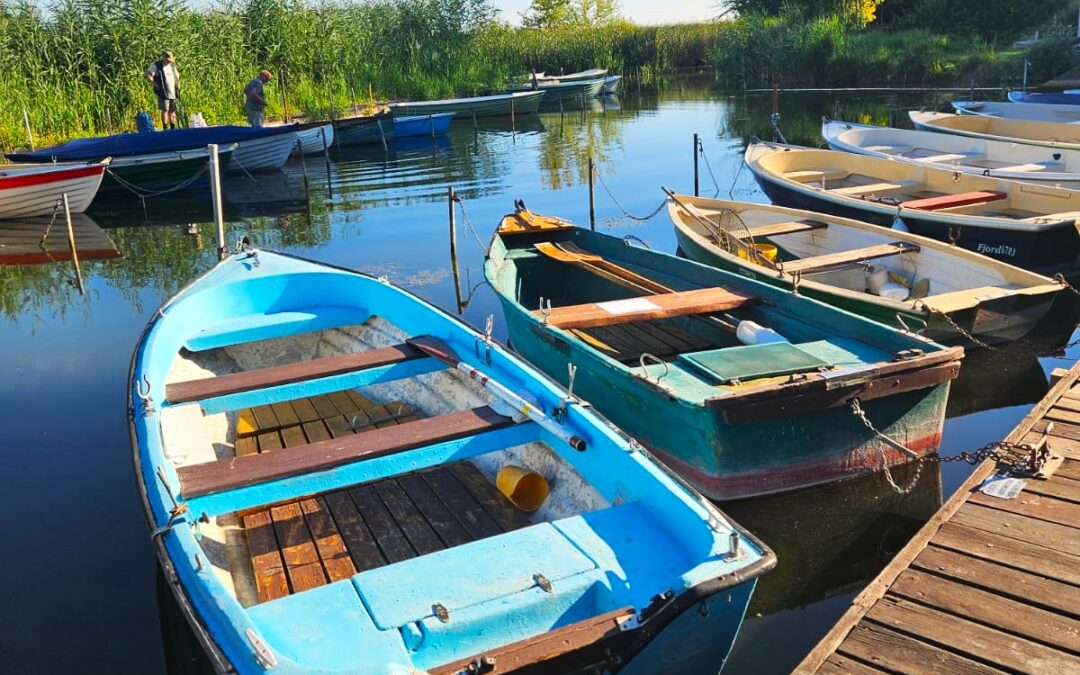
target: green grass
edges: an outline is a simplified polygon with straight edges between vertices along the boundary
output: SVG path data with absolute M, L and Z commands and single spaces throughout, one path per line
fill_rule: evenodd
M 178 0 L 54 0 L 45 13 L 29 0 L 0 0 L 0 145 L 7 149 L 25 145 L 23 110 L 27 110 L 38 146 L 72 137 L 132 128 L 138 110 L 156 111 L 153 93 L 141 74 L 164 48 L 175 52 L 182 78 L 181 113 L 201 111 L 210 123 L 242 122 L 242 88 L 263 66 L 285 74 L 290 109 L 322 117 L 368 99 L 422 99 L 500 91 L 508 79 L 534 69 L 554 72 L 603 67 L 650 81 L 675 68 L 715 68 L 719 80 L 726 86 L 908 84 L 968 83 L 970 79 L 997 84 L 1007 77 L 1019 78 L 1022 56 L 999 51 L 975 38 L 942 36 L 921 29 L 898 32 L 848 30 L 839 20 L 824 18 L 809 20 L 789 10 L 776 17 L 747 16 L 735 21 L 645 28 L 623 22 L 587 29 L 513 29 L 498 21 L 489 0 L 373 0 L 362 3 L 339 0 L 225 0 L 197 10 Z M 1073 59 L 1048 46 L 1033 68 L 1047 71 Z M 272 86 L 270 116 L 281 115 L 280 87 Z

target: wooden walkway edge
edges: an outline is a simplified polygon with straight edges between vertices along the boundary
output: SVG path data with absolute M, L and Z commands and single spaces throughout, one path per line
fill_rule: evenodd
M 888 565 L 855 599 L 836 624 L 793 671 L 797 673 L 892 673 L 1005 672 L 1050 673 L 1080 672 L 1080 384 L 1080 362 L 1061 377 L 1006 438 L 1011 443 L 1036 443 L 1053 421 L 1049 442 L 1053 452 L 1066 460 L 1048 481 L 1030 479 L 1016 500 L 1001 500 L 977 492 L 983 481 L 998 469 L 993 460 L 984 461 Z

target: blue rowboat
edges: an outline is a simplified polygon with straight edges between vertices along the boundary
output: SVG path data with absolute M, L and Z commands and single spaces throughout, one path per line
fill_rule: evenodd
M 1032 92 L 1010 91 L 1007 98 L 1012 102 L 1019 103 L 1049 104 L 1066 105 L 1080 105 L 1080 93 L 1076 92 L 1066 92 L 1052 93 Z
M 395 137 L 427 136 L 445 134 L 455 114 L 454 112 L 425 115 L 403 116 L 395 116 L 393 120 L 393 131 Z
M 218 670 L 242 673 L 437 673 L 553 671 L 698 672 L 720 669 L 741 622 L 757 577 L 775 563 L 772 553 L 583 405 L 488 337 L 380 278 L 270 252 L 246 250 L 229 257 L 167 302 L 148 324 L 133 358 L 129 400 L 135 468 L 157 555 L 180 605 Z
M 168 130 L 154 133 L 128 133 L 105 136 L 75 139 L 62 144 L 33 151 L 10 153 L 6 155 L 9 160 L 20 163 L 44 163 L 101 160 L 107 157 L 117 158 L 180 152 L 187 150 L 204 150 L 208 144 L 217 144 L 222 147 L 236 145 L 229 168 L 233 170 L 261 171 L 278 169 L 284 165 L 296 144 L 298 125 L 256 128 L 239 126 L 217 126 Z
M 569 365 L 577 369 L 574 390 L 710 498 L 732 499 L 791 490 L 866 474 L 934 452 L 940 443 L 949 383 L 958 374 L 962 348 L 946 348 L 914 334 L 899 331 L 779 288 L 663 253 L 626 245 L 623 239 L 583 230 L 565 222 L 520 210 L 502 220 L 485 263 L 485 276 L 499 296 L 514 349 L 555 379 L 566 381 Z M 831 255 L 805 261 L 803 276 L 843 270 L 868 256 L 864 251 L 848 257 Z M 854 401 L 872 424 L 889 438 L 872 432 L 858 415 Z M 886 256 L 900 252 L 885 247 L 876 251 Z

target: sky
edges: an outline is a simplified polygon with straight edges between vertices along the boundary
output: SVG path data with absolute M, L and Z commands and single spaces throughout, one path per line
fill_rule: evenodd
M 647 24 L 676 23 L 705 20 L 714 16 L 719 12 L 716 8 L 717 0 L 618 0 L 621 14 L 636 23 Z M 493 0 L 493 4 L 501 10 L 501 18 L 513 24 L 519 24 L 521 14 L 525 12 L 532 0 Z

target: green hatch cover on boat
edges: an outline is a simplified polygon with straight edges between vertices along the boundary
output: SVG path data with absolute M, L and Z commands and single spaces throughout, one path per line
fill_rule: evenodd
M 722 384 L 730 384 L 736 380 L 746 381 L 758 378 L 813 371 L 833 365 L 785 341 L 772 343 L 723 348 L 689 354 L 680 354 L 679 359 L 704 375 L 714 378 Z

